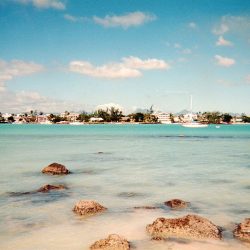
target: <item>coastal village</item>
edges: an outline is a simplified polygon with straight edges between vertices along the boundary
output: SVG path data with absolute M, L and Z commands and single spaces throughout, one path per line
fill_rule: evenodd
M 136 112 L 126 115 L 124 115 L 122 111 L 114 107 L 112 107 L 105 110 L 101 109 L 91 113 L 83 112 L 70 112 L 66 111 L 62 113 L 55 113 L 57 114 L 49 113 L 45 114 L 42 112 L 34 111 L 32 110 L 28 112 L 13 114 L 0 112 L 0 123 L 23 124 L 68 124 L 72 125 L 95 124 L 104 124 L 108 123 L 125 124 L 181 124 L 193 121 L 205 124 L 239 124 L 250 123 L 250 116 L 244 115 L 215 112 L 191 113 L 185 110 L 185 111 L 175 114 L 171 113 L 155 111 L 151 108 L 143 112 Z

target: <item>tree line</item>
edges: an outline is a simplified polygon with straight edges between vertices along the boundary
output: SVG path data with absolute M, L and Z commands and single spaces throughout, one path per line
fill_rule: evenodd
M 99 109 L 94 112 L 90 113 L 83 111 L 80 113 L 76 120 L 82 122 L 89 122 L 92 117 L 98 118 L 102 118 L 103 122 L 118 122 L 124 119 L 125 121 L 130 122 L 153 123 L 157 123 L 158 121 L 157 117 L 154 115 L 154 111 L 152 105 L 149 109 L 143 112 L 138 112 L 130 113 L 129 115 L 125 116 L 122 111 L 117 108 L 113 107 L 108 108 L 104 109 Z M 202 112 L 197 113 L 197 121 L 203 123 L 212 124 L 227 123 L 231 123 L 234 117 L 228 113 L 221 113 L 217 111 L 215 112 L 206 112 L 200 113 Z M 36 122 L 37 115 L 43 115 L 43 112 L 39 112 L 31 110 L 30 112 L 26 112 L 19 117 L 27 122 L 30 123 Z M 65 111 L 64 116 L 59 115 L 51 113 L 48 118 L 51 122 L 55 123 L 63 121 L 68 121 L 67 117 L 71 112 Z M 15 115 L 13 114 L 7 118 L 7 121 L 3 116 L 0 111 L 0 123 L 7 123 L 5 122 L 11 123 L 15 121 Z M 240 118 L 243 123 L 250 123 L 250 116 L 243 114 L 236 118 Z M 182 122 L 184 115 L 176 115 L 170 114 L 170 118 L 173 123 L 176 116 Z

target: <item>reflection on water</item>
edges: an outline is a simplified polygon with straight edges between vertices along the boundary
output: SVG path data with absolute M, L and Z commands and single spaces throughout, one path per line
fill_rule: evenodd
M 53 249 L 71 250 L 86 249 L 95 241 L 115 232 L 126 237 L 136 249 L 183 250 L 199 249 L 212 250 L 235 249 L 248 249 L 244 244 L 233 239 L 232 232 L 234 225 L 250 215 L 249 192 L 250 126 L 222 126 L 219 130 L 212 126 L 201 130 L 188 130 L 179 126 L 157 126 L 143 125 L 123 126 L 111 125 L 73 127 L 69 126 L 18 126 L 4 125 L 0 130 L 0 164 L 0 249 L 48 250 Z M 225 239 L 220 242 L 208 242 L 182 241 L 174 239 L 166 241 L 152 241 L 144 228 L 158 217 L 180 217 L 188 213 L 194 213 L 204 216 L 224 229 L 223 235 Z M 82 219 L 71 211 L 74 205 L 80 199 L 96 200 L 108 208 L 108 212 Z M 49 176 L 41 174 L 41 169 L 52 162 L 58 162 L 66 165 L 73 173 L 67 176 Z M 172 210 L 164 205 L 164 202 L 175 198 L 183 199 L 190 202 L 190 206 L 183 210 Z M 44 184 L 63 183 L 68 189 L 41 193 L 33 192 Z

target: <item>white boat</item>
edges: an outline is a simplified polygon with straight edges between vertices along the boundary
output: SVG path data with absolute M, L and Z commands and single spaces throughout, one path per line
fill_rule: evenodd
M 193 128 L 201 128 L 208 127 L 208 125 L 207 124 L 203 124 L 198 122 L 193 121 L 192 106 L 192 95 L 190 95 L 190 122 L 180 124 L 184 127 Z

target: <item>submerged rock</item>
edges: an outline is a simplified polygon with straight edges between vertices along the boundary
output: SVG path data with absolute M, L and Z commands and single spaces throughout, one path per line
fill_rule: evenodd
M 103 250 L 101 249 L 108 250 L 129 250 L 130 248 L 129 242 L 123 237 L 116 234 L 110 234 L 106 239 L 102 239 L 98 241 L 97 241 L 93 244 L 90 247 L 91 250 Z
M 30 195 L 35 193 L 37 192 L 8 192 L 7 195 L 11 197 L 17 197 L 26 195 Z
M 103 211 L 107 210 L 107 208 L 94 201 L 88 200 L 82 200 L 78 202 L 77 202 L 73 209 L 74 212 L 80 215 L 93 215 L 97 213 L 103 212 Z
M 144 195 L 140 193 L 130 192 L 122 192 L 118 194 L 119 197 L 126 198 L 131 198 L 143 196 Z
M 199 240 L 200 239 L 221 239 L 221 232 L 220 228 L 215 225 L 207 219 L 196 215 L 189 215 L 179 218 L 172 219 L 160 218 L 156 219 L 152 224 L 147 225 L 146 230 L 153 238 L 164 239 L 173 237 L 174 238 L 195 239 Z
M 185 208 L 187 207 L 189 203 L 185 201 L 178 199 L 174 199 L 164 202 L 165 205 L 170 207 L 174 209 L 178 209 Z
M 148 210 L 159 209 L 159 207 L 151 206 L 137 206 L 133 208 L 136 209 L 144 209 Z
M 249 241 L 250 243 L 250 218 L 246 218 L 242 223 L 238 224 L 234 231 L 233 230 L 234 237 L 235 237 L 242 240 Z
M 65 175 L 70 173 L 70 172 L 64 165 L 57 163 L 53 163 L 49 165 L 42 170 L 42 173 L 54 175 Z
M 46 185 L 45 185 L 38 189 L 37 192 L 49 192 L 51 190 L 58 190 L 65 189 L 67 188 L 63 185 L 52 185 L 48 184 Z

